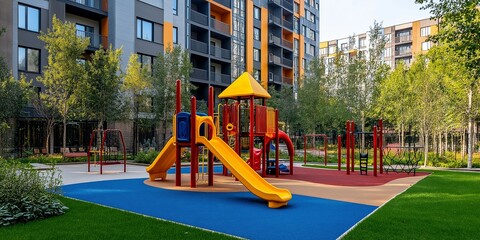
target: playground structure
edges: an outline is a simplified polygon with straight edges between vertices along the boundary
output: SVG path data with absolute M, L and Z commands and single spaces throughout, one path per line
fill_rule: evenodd
M 217 125 L 214 121 L 213 88 L 209 88 L 208 116 L 196 112 L 196 97 L 191 97 L 191 112 L 181 112 L 181 90 L 180 81 L 177 81 L 176 108 L 176 114 L 173 121 L 173 136 L 168 142 L 151 165 L 146 169 L 149 174 L 151 181 L 166 179 L 168 169 L 175 163 L 175 180 L 176 186 L 181 186 L 181 163 L 180 159 L 181 149 L 189 147 L 191 152 L 190 157 L 190 188 L 196 188 L 198 168 L 199 145 L 202 145 L 209 150 L 208 157 L 208 186 L 213 186 L 213 160 L 214 156 L 224 164 L 224 174 L 228 170 L 250 191 L 257 196 L 268 201 L 269 208 L 276 208 L 286 205 L 293 195 L 287 190 L 274 187 L 260 176 L 255 169 L 260 170 L 262 176 L 266 176 L 266 155 L 268 142 L 275 140 L 276 146 L 275 172 L 277 177 L 280 171 L 278 161 L 278 144 L 280 136 L 285 137 L 278 129 L 278 111 L 265 107 L 265 99 L 270 97 L 267 91 L 248 73 L 244 73 L 220 94 L 219 98 L 227 99 L 223 105 L 223 118 L 217 117 Z M 246 163 L 241 157 L 241 138 L 248 139 L 249 159 Z M 254 149 L 254 141 L 255 137 L 262 139 L 263 147 L 260 151 Z M 290 158 L 290 174 L 293 174 L 293 146 L 292 144 Z M 263 105 L 255 105 L 255 98 L 260 98 Z M 249 108 L 240 109 L 241 104 L 248 105 Z M 221 134 L 217 134 L 217 126 L 221 126 Z M 235 99 L 233 103 L 229 104 L 228 99 Z M 243 104 L 242 100 L 249 100 Z M 249 109 L 249 114 L 244 114 Z M 241 124 L 244 120 L 247 124 Z M 242 114 L 247 116 L 242 118 Z M 222 123 L 218 123 L 221 118 Z
M 373 175 L 377 176 L 378 171 L 383 175 L 383 121 L 379 119 L 376 126 L 373 126 L 373 132 L 355 132 L 355 125 L 354 121 L 346 121 L 346 135 L 345 139 L 346 151 L 346 174 L 350 176 L 350 172 L 355 172 L 355 145 L 356 141 L 355 136 L 359 139 L 357 141 L 361 142 L 360 144 L 365 143 L 365 136 L 372 136 L 373 158 Z M 364 146 L 359 147 L 359 158 L 360 174 L 365 173 L 367 176 L 368 170 L 368 151 L 364 153 Z M 341 171 L 341 147 L 342 143 L 341 138 L 341 134 L 338 137 L 338 171 Z
M 402 143 L 402 141 L 388 137 L 385 138 L 384 157 L 384 168 L 385 172 L 394 172 L 398 173 L 403 172 L 409 174 L 413 172 L 413 175 L 416 176 L 416 169 L 418 169 L 418 164 L 423 158 L 423 146 L 417 146 L 412 136 L 407 136 L 408 141 L 406 145 Z
M 413 145 L 410 141 L 406 147 L 398 142 L 391 143 L 385 140 L 383 126 L 383 122 L 381 119 L 377 121 L 377 125 L 373 127 L 373 132 L 355 132 L 355 123 L 352 121 L 347 121 L 346 126 L 346 137 L 345 141 L 346 149 L 346 174 L 350 176 L 350 172 L 355 172 L 355 146 L 356 142 L 360 142 L 358 149 L 359 168 L 361 176 L 368 173 L 368 151 L 365 151 L 364 146 L 366 137 L 371 137 L 371 140 L 369 147 L 373 148 L 373 161 L 372 165 L 373 169 L 373 175 L 377 176 L 378 173 L 383 174 L 384 170 L 388 175 L 388 172 L 394 172 L 399 173 L 404 172 L 408 174 L 412 172 L 415 176 L 418 163 L 423 157 L 421 149 L 424 147 L 420 146 L 416 146 L 414 142 Z M 338 135 L 338 171 L 341 171 L 341 164 L 342 154 L 341 156 L 342 142 L 341 135 Z
M 100 167 L 100 174 L 103 174 L 103 165 L 119 164 L 123 163 L 124 167 L 124 172 L 126 172 L 126 149 L 124 139 L 121 130 L 115 129 L 110 129 L 100 130 L 96 130 L 96 129 L 92 131 L 88 149 L 87 154 L 87 158 L 88 172 L 90 172 L 92 160 L 93 160 L 93 164 L 97 165 L 97 155 L 98 157 L 98 163 Z
M 315 150 L 315 140 L 318 136 L 319 137 L 323 138 L 324 146 L 324 165 L 327 166 L 328 150 L 328 136 L 325 134 L 306 134 L 303 136 L 304 140 L 304 164 L 307 164 L 307 139 L 311 137 L 314 143 L 313 149 L 314 148 Z

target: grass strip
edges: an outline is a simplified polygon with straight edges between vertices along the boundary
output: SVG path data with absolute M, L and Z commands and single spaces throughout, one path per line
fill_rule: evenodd
M 362 222 L 342 239 L 448 239 L 479 239 L 478 227 L 480 223 L 478 202 L 480 202 L 480 173 L 445 171 L 432 171 L 431 175 L 416 184 L 389 202 Z
M 34 239 L 36 240 L 49 239 L 140 239 L 144 240 L 153 239 L 237 239 L 230 236 L 173 223 L 132 213 L 93 204 L 68 198 L 60 197 L 61 201 L 70 208 L 64 215 L 31 222 L 18 224 L 8 227 L 0 228 L 0 238 L 12 240 L 19 239 Z

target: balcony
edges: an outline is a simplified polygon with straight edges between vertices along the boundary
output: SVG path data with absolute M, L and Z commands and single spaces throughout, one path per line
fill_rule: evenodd
M 283 7 L 288 10 L 292 12 L 293 12 L 293 3 L 292 5 L 291 1 L 283 0 Z
M 272 4 L 279 6 L 282 6 L 281 0 L 269 0 L 269 3 Z
M 85 38 L 89 38 L 89 42 L 90 42 L 88 47 L 93 49 L 106 48 L 107 48 L 108 42 L 108 38 L 109 37 L 96 34 L 89 32 L 78 30 L 76 30 L 76 34 L 78 37 Z
M 87 7 L 93 8 L 99 10 L 104 11 L 104 9 L 102 9 L 102 0 L 69 0 L 70 2 L 74 2 Z
M 274 14 L 269 14 L 269 23 L 271 23 L 275 24 L 279 26 L 282 26 L 282 22 L 280 18 L 276 16 L 272 15 Z
M 293 31 L 293 23 L 285 19 L 283 19 L 282 22 L 283 22 L 283 26 L 288 29 Z
M 282 42 L 283 46 L 288 49 L 292 50 L 293 48 L 293 43 L 285 39 L 283 39 Z
M 268 57 L 269 63 L 279 65 L 283 64 L 282 63 L 281 59 L 280 57 L 273 54 L 269 54 L 269 59 Z
M 270 44 L 274 44 L 280 46 L 282 46 L 281 39 L 279 37 L 272 34 L 269 34 L 269 42 Z
M 395 37 L 395 43 L 405 43 L 412 42 L 412 36 L 410 35 L 403 35 L 405 36 L 401 36 Z
M 231 82 L 231 76 L 227 74 L 223 74 L 214 72 L 211 72 L 210 75 L 210 81 L 219 84 L 230 84 Z
M 192 79 L 194 79 L 202 81 L 208 82 L 208 74 L 207 70 L 197 68 L 193 68 L 192 71 L 191 75 L 190 75 Z
M 191 10 L 190 13 L 190 19 L 191 21 L 199 24 L 204 26 L 208 26 L 208 16 L 198 12 L 194 10 Z
M 395 57 L 401 57 L 408 56 L 412 55 L 412 53 L 411 49 L 407 50 L 396 50 L 395 53 Z
M 210 20 L 211 28 L 212 28 L 218 31 L 227 35 L 230 35 L 230 27 L 229 25 L 225 23 L 212 18 Z
M 282 83 L 285 84 L 289 85 L 293 85 L 293 78 L 283 76 L 282 79 Z
M 190 42 L 190 49 L 194 51 L 206 54 L 208 54 L 208 47 L 206 43 L 198 41 L 199 40 L 191 39 Z
M 227 49 L 222 48 L 217 46 L 210 46 L 210 55 L 219 58 L 221 58 L 226 60 L 230 60 L 231 58 L 231 51 Z
M 231 4 L 230 2 L 232 1 L 228 0 L 215 0 L 215 2 L 219 3 L 228 8 L 231 8 Z
M 282 58 L 282 63 L 283 65 L 288 67 L 291 68 L 293 67 L 293 60 L 288 59 L 286 58 Z

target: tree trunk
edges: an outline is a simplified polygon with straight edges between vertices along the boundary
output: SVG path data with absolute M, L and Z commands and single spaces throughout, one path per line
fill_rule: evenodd
M 424 137 L 423 135 L 424 139 L 424 162 L 423 167 L 426 167 L 427 165 L 428 157 L 429 141 L 428 131 L 424 131 Z
M 437 138 L 436 138 L 437 136 L 434 132 L 432 135 L 433 146 L 432 147 L 434 152 L 437 157 L 438 157 L 439 154 L 437 142 Z
M 361 129 L 363 133 L 365 132 L 365 115 L 364 111 L 361 111 Z M 366 134 L 361 134 L 362 138 L 361 136 L 361 151 L 364 152 L 365 150 L 365 135 Z M 352 130 L 355 131 L 355 129 Z
M 462 130 L 461 139 L 461 158 L 463 162 L 465 155 L 465 147 L 466 143 L 465 138 L 465 129 Z
M 63 137 L 62 146 L 65 151 L 66 145 L 66 141 L 67 137 L 66 139 L 67 129 L 67 124 L 66 117 L 63 117 Z
M 468 111 L 467 109 L 468 115 L 468 145 L 467 149 L 468 153 L 468 159 L 467 168 L 470 169 L 472 168 L 473 146 L 473 137 L 474 139 L 473 132 L 473 126 L 474 120 L 472 116 L 472 103 L 473 91 L 470 87 L 468 95 Z
M 401 124 L 401 133 L 400 138 L 401 136 L 400 142 L 400 146 L 403 147 L 405 146 L 405 125 L 403 124 Z

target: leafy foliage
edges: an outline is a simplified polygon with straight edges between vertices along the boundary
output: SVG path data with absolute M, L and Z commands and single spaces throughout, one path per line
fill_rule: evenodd
M 52 20 L 52 29 L 49 29 L 47 33 L 42 33 L 39 39 L 43 41 L 48 52 L 48 64 L 44 69 L 43 75 L 36 79 L 46 87 L 40 94 L 42 101 L 47 105 L 55 108 L 61 116 L 64 125 L 63 140 L 63 148 L 66 144 L 66 121 L 69 116 L 71 108 L 77 103 L 78 84 L 83 81 L 86 75 L 84 66 L 78 62 L 84 52 L 89 44 L 89 39 L 85 38 L 77 37 L 76 32 L 75 24 L 67 22 L 64 23 L 54 16 Z
M 83 116 L 92 117 L 99 121 L 99 126 L 103 126 L 103 121 L 112 121 L 120 119 L 123 114 L 123 107 L 124 103 L 121 91 L 121 75 L 117 73 L 120 71 L 120 57 L 122 53 L 122 49 L 114 49 L 110 48 L 106 50 L 102 49 L 97 50 L 91 57 L 91 60 L 86 62 L 86 69 L 87 77 L 83 79 L 79 86 L 79 98 L 83 103 Z
M 19 222 L 24 222 L 47 217 L 63 214 L 67 208 L 54 197 L 60 192 L 61 178 L 57 170 L 54 169 L 40 172 L 33 169 L 29 166 L 15 161 L 8 161 L 0 158 L 0 226 L 7 226 Z

